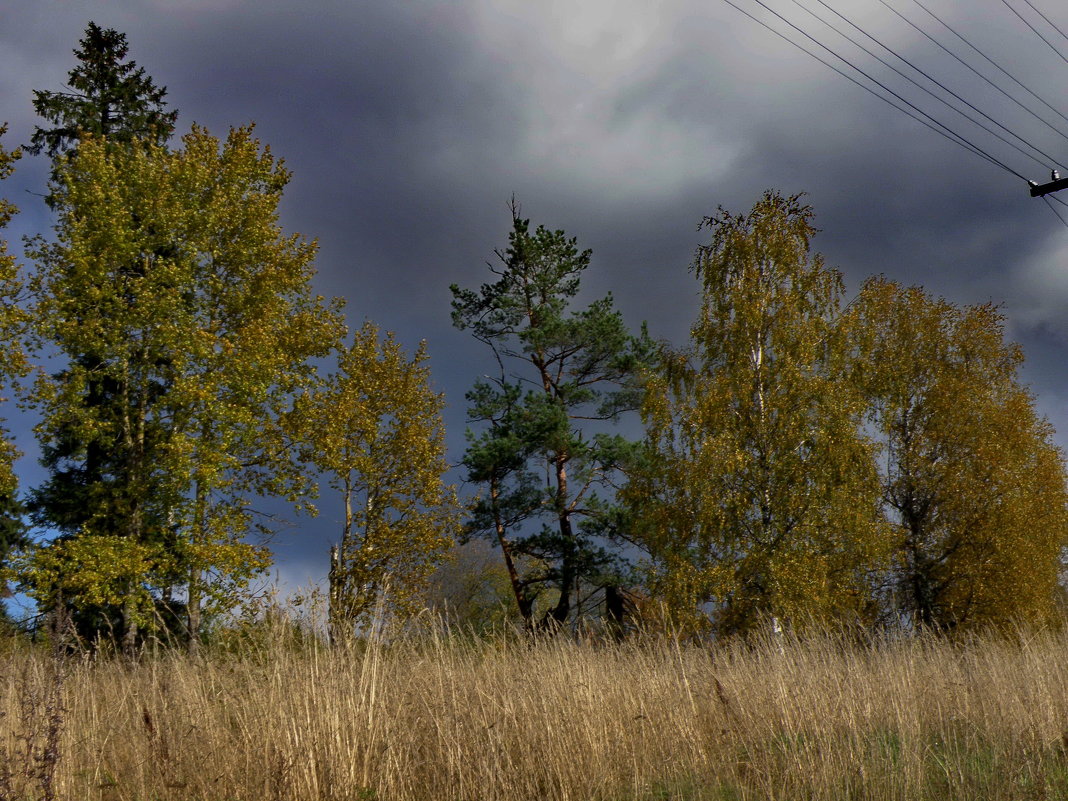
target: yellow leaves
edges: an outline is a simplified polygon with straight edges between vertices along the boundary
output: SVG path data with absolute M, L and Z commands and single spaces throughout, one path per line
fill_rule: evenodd
M 305 444 L 305 455 L 342 494 L 343 504 L 349 510 L 340 545 L 340 565 L 332 577 L 335 612 L 350 623 L 374 605 L 388 580 L 390 608 L 397 612 L 413 612 L 433 566 L 446 554 L 457 528 L 459 507 L 452 487 L 446 486 L 442 478 L 448 467 L 445 457 L 444 432 L 441 415 L 444 399 L 431 389 L 424 345 L 409 359 L 391 334 L 381 337 L 376 327 L 368 321 L 353 336 L 352 344 L 339 355 L 338 372 L 324 379 L 319 387 L 300 399 L 293 420 Z
M 19 303 L 23 287 L 21 271 L 15 260 L 7 251 L 7 242 L 0 238 L 0 389 L 26 375 L 31 370 L 22 343 L 23 330 L 26 323 L 26 315 Z M 13 463 L 19 454 L 8 438 L 8 432 L 0 426 L 0 493 L 9 494 L 14 493 L 17 483 L 13 470 Z M 9 151 L 0 146 L 0 180 L 8 177 L 14 168 L 14 163 L 21 155 L 19 150 Z M 0 198 L 0 228 L 4 227 L 17 210 L 14 205 Z M 0 138 L 7 131 L 6 125 L 0 125 Z
M 624 494 L 669 586 L 680 583 L 691 590 L 675 594 L 678 601 L 722 607 L 719 619 L 726 630 L 745 630 L 761 614 L 793 615 L 801 604 L 831 612 L 851 594 L 845 588 L 865 593 L 847 566 L 881 549 L 879 528 L 871 524 L 878 514 L 875 470 L 859 427 L 861 404 L 836 362 L 840 334 L 834 325 L 842 293 L 841 276 L 808 252 L 811 212 L 796 201 L 769 194 L 745 217 L 722 216 L 709 223 L 714 230 L 712 245 L 699 249 L 694 265 L 705 286 L 701 314 L 693 329 L 692 371 L 668 390 L 664 379 L 648 381 L 644 410 L 652 458 L 645 471 L 637 470 Z M 682 374 L 676 356 L 669 364 L 669 373 Z
M 1065 475 L 1047 423 L 1037 417 L 1030 394 L 1018 384 L 1017 370 L 1023 358 L 1018 347 L 1004 343 L 1003 316 L 991 305 L 961 308 L 926 294 L 920 287 L 903 288 L 880 278 L 866 283 L 847 323 L 857 343 L 854 379 L 868 398 L 872 422 L 885 441 L 888 524 L 895 528 L 904 610 L 929 624 L 955 628 L 1004 624 L 1017 617 L 1040 623 L 1051 618 L 1057 590 L 1060 550 L 1067 540 Z
M 124 606 L 131 602 L 141 610 L 152 605 L 145 579 L 154 572 L 166 570 L 169 557 L 157 547 L 122 537 L 83 534 L 69 539 L 58 540 L 32 549 L 19 555 L 14 564 L 14 571 L 33 597 L 47 607 L 55 604 L 60 596 L 77 608 L 89 608 L 95 606 Z
M 58 381 L 43 381 L 36 395 L 47 416 L 42 428 L 46 437 L 61 435 L 116 451 L 126 448 L 131 428 L 148 425 L 159 431 L 140 480 L 160 493 L 177 536 L 186 575 L 208 576 L 209 594 L 230 600 L 248 577 L 262 568 L 269 553 L 240 543 L 252 527 L 247 499 L 261 493 L 302 500 L 308 495 L 308 479 L 287 448 L 280 417 L 296 389 L 307 383 L 313 357 L 326 355 L 337 344 L 342 322 L 336 305 L 328 305 L 310 291 L 315 246 L 296 234 L 284 234 L 277 223 L 277 206 L 290 175 L 253 136 L 252 127 L 233 129 L 223 142 L 196 125 L 174 150 L 157 146 L 117 147 L 88 136 L 57 170 L 57 242 L 34 249 L 38 267 L 33 287 L 35 333 L 68 358 L 68 367 Z M 88 392 L 110 385 L 125 393 L 146 389 L 135 406 L 117 397 L 102 403 L 85 402 Z M 81 575 L 107 585 L 107 574 L 86 567 Z
M 947 627 L 1002 625 L 1019 616 L 1038 623 L 1053 619 L 1062 549 L 1068 541 L 1068 493 L 1061 454 L 1052 446 L 1052 429 L 1036 415 L 1032 397 L 1017 381 L 1021 349 L 1003 342 L 1003 317 L 991 304 L 964 309 L 881 279 L 869 280 L 853 307 L 838 319 L 841 279 L 807 254 L 808 211 L 790 200 L 767 195 L 747 217 L 722 216 L 713 222 L 713 243 L 698 252 L 696 268 L 706 290 L 692 350 L 666 362 L 664 374 L 648 379 L 643 415 L 647 428 L 647 458 L 623 493 L 635 514 L 636 533 L 654 556 L 656 580 L 678 616 L 694 616 L 696 605 L 711 602 L 721 630 L 744 631 L 758 613 L 822 618 L 879 613 L 892 618 L 911 613 L 918 622 Z M 697 366 L 679 371 L 683 358 Z M 876 458 L 884 464 L 880 483 Z

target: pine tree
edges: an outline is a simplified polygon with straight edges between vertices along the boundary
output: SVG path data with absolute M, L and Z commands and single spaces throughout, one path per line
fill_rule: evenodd
M 631 336 L 609 295 L 576 312 L 570 309 L 592 254 L 578 250 L 575 239 L 540 226 L 533 232 L 513 204 L 513 226 L 507 251 L 497 253 L 501 266 L 491 268 L 498 280 L 475 291 L 452 286 L 454 326 L 468 330 L 492 350 L 502 371 L 498 379 L 478 382 L 468 395 L 473 419 L 486 425 L 481 433 L 473 434 L 464 460 L 470 480 L 482 484 L 487 492 L 476 502 L 469 532 L 491 536 L 502 547 L 519 609 L 529 625 L 561 626 L 576 612 L 581 580 L 594 587 L 618 583 L 618 560 L 581 521 L 605 516 L 605 508 L 594 492 L 610 484 L 629 446 L 621 436 L 599 432 L 589 436 L 582 427 L 589 421 L 613 422 L 638 405 L 637 369 L 652 349 L 646 336 Z M 549 605 L 540 621 L 533 620 L 539 597 Z M 524 525 L 544 521 L 540 532 Z

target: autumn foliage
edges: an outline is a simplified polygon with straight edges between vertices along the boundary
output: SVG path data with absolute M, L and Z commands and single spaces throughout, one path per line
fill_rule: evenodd
M 44 618 L 68 617 L 82 642 L 116 640 L 128 654 L 159 639 L 197 649 L 206 635 L 249 601 L 270 563 L 282 508 L 311 515 L 327 504 L 342 509 L 328 577 L 331 640 L 350 640 L 447 604 L 434 573 L 464 539 L 485 538 L 503 565 L 478 577 L 454 566 L 452 585 L 484 588 L 492 600 L 460 604 L 495 621 L 519 621 L 531 633 L 599 630 L 618 638 L 643 626 L 687 635 L 753 639 L 769 626 L 801 632 L 832 626 L 952 633 L 1060 623 L 1062 557 L 1068 541 L 1068 493 L 1063 456 L 1019 374 L 1024 354 L 1005 339 L 1005 318 L 995 305 L 964 307 L 881 277 L 868 280 L 849 303 L 842 275 L 813 250 L 814 212 L 801 198 L 768 191 L 745 215 L 720 210 L 701 224 L 710 236 L 692 261 L 702 300 L 687 343 L 675 346 L 628 327 L 609 294 L 585 303 L 581 286 L 593 256 L 563 231 L 531 225 L 513 199 L 509 237 L 478 289 L 452 285 L 452 321 L 484 346 L 486 362 L 466 397 L 471 428 L 460 460 L 471 491 L 461 500 L 449 480 L 441 394 L 434 389 L 425 342 L 410 355 L 372 321 L 349 332 L 340 302 L 314 292 L 316 242 L 283 229 L 278 208 L 291 175 L 248 125 L 219 138 L 196 125 L 178 139 L 163 90 L 128 58 L 125 35 L 89 24 L 67 92 L 37 91 L 34 106 L 49 127 L 36 129 L 30 151 L 52 157 L 47 201 L 55 227 L 28 241 L 29 268 L 0 246 L 0 392 L 17 387 L 32 413 L 46 479 L 18 492 L 12 437 L 0 436 L 0 569 L 5 582 L 31 597 Z M 0 180 L 11 172 L 20 152 L 0 149 Z M 2 201 L 0 228 L 16 210 Z
M 689 349 L 665 351 L 659 366 L 648 373 L 643 414 L 648 431 L 642 459 L 636 461 L 623 496 L 633 511 L 634 532 L 651 554 L 650 580 L 678 624 L 697 631 L 709 625 L 720 634 L 743 633 L 774 618 L 800 628 L 823 621 L 932 628 L 941 631 L 1055 621 L 1058 607 L 1060 559 L 1068 533 L 1064 464 L 1048 423 L 1035 412 L 1033 398 L 1017 377 L 1022 352 L 1004 341 L 1003 318 L 995 306 L 962 307 L 880 278 L 869 280 L 846 312 L 841 277 L 810 252 L 812 210 L 798 200 L 768 192 L 747 216 L 721 214 L 706 220 L 713 242 L 699 249 L 693 268 L 703 287 L 703 303 Z

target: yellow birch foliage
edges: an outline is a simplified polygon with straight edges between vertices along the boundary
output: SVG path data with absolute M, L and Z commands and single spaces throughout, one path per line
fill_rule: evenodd
M 871 445 L 858 431 L 863 404 L 842 377 L 842 343 L 836 324 L 842 292 L 841 276 L 809 252 L 812 210 L 792 199 L 768 192 L 747 216 L 720 215 L 705 222 L 713 231 L 712 243 L 698 250 L 694 268 L 705 290 L 700 315 L 692 330 L 692 351 L 668 357 L 660 374 L 650 376 L 643 414 L 649 429 L 645 461 L 623 494 L 636 518 L 636 533 L 652 554 L 655 586 L 679 624 L 699 627 L 709 609 L 717 632 L 746 633 L 764 617 L 775 615 L 799 626 L 813 620 L 853 618 L 871 613 L 873 582 L 886 546 L 878 515 L 876 476 Z
M 340 541 L 333 552 L 330 579 L 331 622 L 333 637 L 368 628 L 378 607 L 394 616 L 407 616 L 422 607 L 429 576 L 451 547 L 459 522 L 459 508 L 453 487 L 442 480 L 447 468 L 442 417 L 443 396 L 432 391 L 424 343 L 410 361 L 391 333 L 380 339 L 378 328 L 368 321 L 355 333 L 351 346 L 340 354 L 337 372 L 324 379 L 318 389 L 299 400 L 294 417 L 305 430 L 306 457 L 324 476 L 329 485 L 341 495 L 344 517 Z
M 1003 316 L 991 304 L 961 308 L 915 287 L 905 288 L 881 278 L 868 280 L 850 314 L 851 338 L 856 344 L 855 381 L 867 394 L 871 421 L 885 445 L 884 494 L 887 516 L 894 528 L 895 561 L 892 577 L 899 609 L 920 625 L 944 630 L 1025 622 L 1044 625 L 1055 618 L 1062 550 L 1068 542 L 1068 496 L 1062 455 L 1053 444 L 1053 428 L 1036 413 L 1032 396 L 1016 375 L 1024 356 L 1018 346 L 1004 343 Z

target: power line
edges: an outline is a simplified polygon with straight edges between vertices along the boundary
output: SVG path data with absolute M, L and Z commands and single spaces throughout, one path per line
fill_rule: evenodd
M 1044 42 L 1063 60 L 1068 64 L 1068 57 L 1066 57 L 1048 40 L 1022 15 L 1006 0 L 1001 0 L 1004 5 L 1014 14 L 1033 32 Z
M 1054 23 L 1041 11 L 1030 2 L 1030 0 L 1023 0 L 1027 5 L 1064 38 L 1068 41 L 1068 35 Z
M 1068 117 L 1049 102 L 1035 92 L 987 55 L 975 45 L 937 15 L 919 0 L 911 0 L 919 7 L 989 63 L 1021 88 L 1068 123 Z M 885 4 L 885 0 L 879 0 Z
M 889 98 L 844 72 L 788 36 L 742 8 L 731 0 L 724 0 L 728 5 L 790 44 L 869 93 L 933 131 L 959 145 L 965 149 L 1025 181 L 1033 188 L 1037 185 L 931 115 L 924 111 L 798 26 L 780 14 L 760 0 L 754 0 L 758 5 L 794 31 L 799 33 L 825 51 L 922 116 L 918 116 L 893 102 Z M 865 36 L 951 95 L 979 113 L 1051 161 L 1055 160 L 1024 139 L 994 120 L 935 79 L 868 33 L 822 0 L 816 1 L 845 21 Z M 792 1 L 819 21 L 892 70 L 986 131 L 1030 158 L 1034 157 L 1020 149 L 929 90 L 876 55 L 851 37 L 844 33 L 797 0 Z M 1068 203 L 1055 196 L 1051 198 L 1043 194 L 1042 198 L 1050 209 L 1067 228 L 1068 220 L 1052 204 L 1051 200 L 1068 208 Z M 963 37 L 938 18 L 917 0 L 913 1 L 992 64 L 997 65 Z M 929 36 L 927 37 L 933 41 L 971 69 L 972 68 Z M 973 69 L 971 70 L 1000 90 L 997 86 Z M 905 18 L 901 17 L 926 36 L 927 34 Z M 899 16 L 897 11 L 888 5 L 884 0 L 879 0 Z M 1014 79 L 1022 88 L 1027 89 L 1018 80 Z M 1040 100 L 1037 95 L 1027 90 Z M 1003 91 L 1011 99 L 1016 100 Z M 1046 121 L 1038 117 L 1042 121 L 1049 125 Z
M 920 116 L 896 104 L 891 100 L 814 53 L 757 17 L 741 8 L 732 0 L 722 0 L 727 4 L 747 17 L 849 81 L 943 137 L 996 166 L 1023 180 L 1027 181 L 1026 177 L 1021 174 L 916 106 L 891 89 L 789 22 L 757 0 L 758 3 L 788 25 L 804 35 L 913 110 Z
M 1063 138 L 1068 140 L 1068 136 L 1059 129 L 1002 87 L 974 67 L 956 53 L 948 48 L 921 27 L 905 16 L 885 0 L 879 0 L 882 4 L 902 20 L 954 59 L 1028 113 Z M 1064 118 L 1068 122 L 1068 117 Z
M 984 112 L 872 35 L 822 0 L 816 0 L 822 5 L 873 42 L 957 100 L 1019 141 L 1044 158 L 1045 163 L 1003 137 L 895 67 L 843 32 L 797 0 L 791 0 L 808 13 L 900 76 L 982 129 L 1029 158 L 1033 159 L 1042 166 L 1047 167 L 1053 164 L 1061 165 L 1059 161 Z
M 1042 198 L 1050 209 L 1065 226 L 1068 227 L 1068 221 L 1052 204 L 1046 196 Z

